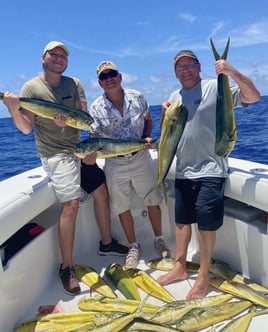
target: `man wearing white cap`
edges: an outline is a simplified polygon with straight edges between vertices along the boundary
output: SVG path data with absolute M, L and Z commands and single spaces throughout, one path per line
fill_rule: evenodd
M 130 248 L 125 260 L 125 268 L 134 268 L 138 265 L 141 252 L 140 244 L 137 241 L 134 228 L 134 221 L 130 210 L 131 200 L 131 190 L 134 189 L 144 202 L 148 209 L 148 215 L 153 229 L 154 235 L 153 243 L 157 251 L 161 257 L 170 257 L 170 251 L 165 242 L 162 235 L 161 210 L 159 205 L 162 199 L 161 195 L 159 191 L 154 191 L 144 199 L 144 197 L 155 181 L 151 157 L 148 149 L 128 155 L 105 159 L 105 169 L 106 178 L 110 199 L 111 209 L 119 218 L 129 243 Z M 124 139 L 137 139 L 146 138 L 148 146 L 150 146 L 152 126 L 152 121 L 147 101 L 141 93 L 135 90 L 131 89 L 122 88 L 121 84 L 122 80 L 122 76 L 117 67 L 112 61 L 102 61 L 97 67 L 98 83 L 105 92 L 93 102 L 90 108 L 90 113 L 94 120 L 93 126 L 94 130 L 93 133 L 107 138 Z

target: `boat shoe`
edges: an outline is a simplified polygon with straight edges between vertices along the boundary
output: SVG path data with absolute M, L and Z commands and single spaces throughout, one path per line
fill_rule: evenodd
M 59 273 L 59 277 L 62 283 L 65 293 L 69 294 L 70 295 L 75 295 L 81 292 L 80 286 L 78 280 L 75 275 L 74 268 L 72 267 L 67 267 L 64 269 L 62 269 L 62 264 L 60 267 Z
M 128 253 L 129 249 L 128 247 L 121 244 L 116 240 L 114 239 L 113 238 L 111 243 L 106 245 L 101 242 L 103 241 L 100 241 L 99 246 L 98 254 L 104 256 L 109 255 L 124 256 Z
M 139 244 L 137 248 L 137 246 L 132 246 L 129 250 L 125 259 L 125 263 L 124 265 L 126 269 L 135 269 L 137 266 L 138 265 L 141 253 L 141 248 Z
M 163 258 L 169 258 L 171 257 L 171 253 L 170 250 L 165 242 L 163 238 L 158 238 L 158 239 L 154 241 L 154 246 L 156 250 L 162 259 Z

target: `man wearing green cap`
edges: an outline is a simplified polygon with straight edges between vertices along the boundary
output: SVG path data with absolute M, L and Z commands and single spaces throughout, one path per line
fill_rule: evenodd
M 64 288 L 65 292 L 72 295 L 80 292 L 80 287 L 78 281 L 74 276 L 73 269 L 72 253 L 73 249 L 75 229 L 75 223 L 78 210 L 81 193 L 80 188 L 80 161 L 74 157 L 73 152 L 76 145 L 80 139 L 80 134 L 79 130 L 65 125 L 63 117 L 59 114 L 52 120 L 38 116 L 24 109 L 20 109 L 19 97 L 9 93 L 5 93 L 4 101 L 13 119 L 15 126 L 25 134 L 29 134 L 34 126 L 35 130 L 35 141 L 37 146 L 38 154 L 41 159 L 43 167 L 52 181 L 56 195 L 61 204 L 61 213 L 58 228 L 58 238 L 62 259 L 59 275 Z M 20 92 L 20 97 L 36 98 L 81 109 L 87 111 L 87 104 L 84 90 L 80 81 L 76 78 L 67 77 L 62 75 L 67 68 L 68 62 L 69 50 L 62 42 L 56 41 L 51 41 L 45 47 L 42 54 L 42 59 L 43 70 L 42 74 L 27 81 L 22 88 Z
M 20 108 L 19 97 L 7 91 L 4 96 L 4 101 L 10 113 L 17 128 L 25 134 L 29 134 L 35 126 L 35 139 L 39 156 L 45 169 L 52 181 L 56 195 L 61 204 L 61 212 L 58 229 L 58 238 L 62 259 L 59 274 L 65 292 L 72 295 L 80 292 L 80 286 L 74 274 L 72 257 L 75 229 L 75 223 L 81 195 L 80 184 L 80 161 L 74 156 L 73 152 L 80 139 L 80 130 L 65 125 L 63 116 L 58 115 L 52 120 L 38 116 L 26 110 Z M 80 81 L 76 78 L 61 75 L 66 70 L 68 63 L 69 49 L 60 41 L 51 41 L 45 47 L 42 54 L 43 73 L 25 83 L 20 93 L 20 97 L 36 98 L 81 109 L 87 112 L 87 104 L 84 90 Z M 101 236 L 100 249 L 102 255 L 125 255 L 129 249 L 111 238 L 110 225 L 109 206 L 107 200 L 107 190 L 105 182 L 101 176 L 99 167 L 95 164 L 90 167 L 90 171 L 83 173 L 84 182 L 90 181 L 90 177 L 97 177 L 98 181 L 90 186 L 84 183 L 85 189 L 90 191 L 94 200 L 95 217 L 98 224 Z

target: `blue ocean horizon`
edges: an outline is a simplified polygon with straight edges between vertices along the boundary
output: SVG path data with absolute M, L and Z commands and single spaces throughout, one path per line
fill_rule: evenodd
M 248 160 L 265 164 L 268 164 L 268 96 L 262 96 L 258 102 L 252 104 L 245 108 L 237 108 L 235 111 L 238 136 L 235 146 L 229 157 L 231 157 Z M 1 168 L 0 179 L 1 181 L 15 175 L 41 165 L 40 161 L 38 157 L 34 140 L 34 131 L 27 135 L 22 134 L 13 124 L 12 118 L 0 118 L 0 140 L 1 144 L 0 153 L 0 162 Z M 161 105 L 150 106 L 150 110 L 152 114 L 153 122 L 153 126 L 152 137 L 156 137 L 160 136 L 160 127 Z M 88 137 L 88 132 L 81 132 L 81 140 Z

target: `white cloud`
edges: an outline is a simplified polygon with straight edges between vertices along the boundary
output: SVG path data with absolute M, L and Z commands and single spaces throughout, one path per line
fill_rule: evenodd
M 220 21 L 216 23 L 212 29 L 211 36 L 213 36 L 224 27 L 224 25 L 223 21 Z
M 126 73 L 122 73 L 122 77 L 123 83 L 128 84 L 134 82 L 138 80 L 138 77 L 135 75 L 128 74 Z
M 196 19 L 196 17 L 191 14 L 187 13 L 180 13 L 179 16 L 180 19 L 188 22 L 193 23 Z
M 157 83 L 161 81 L 160 78 L 154 75 L 150 75 L 149 78 L 149 80 L 155 83 Z

